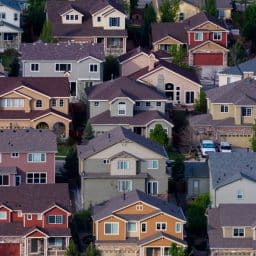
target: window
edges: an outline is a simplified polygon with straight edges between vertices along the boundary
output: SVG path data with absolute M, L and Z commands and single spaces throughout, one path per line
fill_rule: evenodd
M 233 229 L 233 237 L 244 237 L 245 232 L 243 231 L 245 231 L 244 228 L 240 228 L 236 227 L 234 228 Z
M 56 99 L 52 99 L 51 103 L 52 101 L 52 107 L 56 107 L 57 104 Z
M 99 15 L 97 18 L 97 22 L 101 22 L 101 17 Z
M 147 186 L 147 193 L 153 195 L 157 195 L 158 193 L 158 181 L 148 181 Z
M 118 115 L 126 115 L 126 103 L 124 102 L 119 102 L 118 105 Z
M 119 180 L 118 183 L 118 191 L 121 192 L 127 192 L 132 191 L 132 181 L 130 180 Z
M 147 160 L 147 169 L 158 169 L 159 164 L 158 160 Z
M 128 222 L 127 225 L 127 231 L 130 232 L 137 232 L 137 223 L 135 222 Z
M 105 164 L 110 164 L 110 160 L 108 159 L 104 159 L 103 162 Z
M 39 72 L 39 64 L 35 63 L 31 63 L 30 66 L 30 71 L 33 72 Z
M 11 158 L 19 158 L 19 153 L 18 152 L 15 152 L 11 153 Z
M 28 157 L 27 161 L 30 162 L 45 162 L 46 160 L 46 154 L 44 153 L 28 153 Z
M 27 214 L 27 220 L 32 220 L 32 214 Z
M 137 204 L 136 207 L 136 211 L 143 211 L 143 204 Z
M 89 64 L 89 72 L 97 72 L 98 70 L 98 65 L 96 64 Z
M 95 101 L 94 104 L 95 107 L 99 107 L 100 105 L 101 104 L 97 101 Z
M 37 213 L 37 218 L 38 220 L 42 220 L 43 218 L 43 214 L 39 213 L 38 215 Z
M 220 9 L 218 10 L 219 18 L 224 18 L 225 16 L 225 11 L 222 9 Z
M 117 169 L 121 170 L 125 170 L 129 169 L 129 161 L 125 160 L 118 160 L 117 165 Z
M 161 102 L 156 102 L 156 106 L 159 106 L 157 107 L 161 106 Z
M 165 222 L 156 222 L 156 230 L 159 231 L 163 231 L 167 229 L 167 223 Z
M 16 35 L 13 33 L 4 33 L 4 41 L 13 41 L 14 40 Z
M 21 175 L 16 175 L 15 178 L 15 186 L 19 186 L 21 183 Z
M 109 223 L 104 223 L 104 234 L 107 235 L 118 235 L 119 233 L 119 223 L 113 222 L 107 222 Z
M 73 16 L 75 17 L 75 20 L 78 20 L 78 15 Z
M 136 102 L 135 104 L 138 108 L 140 106 L 140 102 Z
M 194 91 L 187 91 L 186 94 L 186 104 L 193 104 L 194 102 Z
M 146 103 L 147 108 L 148 106 L 149 108 L 151 104 L 148 100 Z
M 184 13 L 180 12 L 182 13 L 179 13 L 179 21 L 183 21 L 184 19 Z
M 34 172 L 32 173 L 27 173 L 26 176 L 26 183 L 29 184 L 46 184 L 47 182 L 46 172 L 37 172 L 39 173 Z
M 195 32 L 194 35 L 194 40 L 197 41 L 202 41 L 203 39 L 203 33 L 201 32 Z
M 0 211 L 0 220 L 7 220 L 7 212 L 5 211 Z
M 252 116 L 252 108 L 250 107 L 242 107 L 242 116 Z
M 64 219 L 63 215 L 49 215 L 47 219 L 47 223 L 50 224 L 64 224 Z
M 55 67 L 55 71 L 60 72 L 72 71 L 71 70 L 71 64 L 56 64 Z
M 143 222 L 145 223 L 141 223 L 141 232 L 143 233 L 147 232 L 147 223 Z
M 228 111 L 228 105 L 221 105 L 221 112 L 223 113 L 227 113 Z
M 60 107 L 63 107 L 64 105 L 64 100 L 62 99 L 60 99 L 59 104 Z
M 236 192 L 236 199 L 239 200 L 243 200 L 244 199 L 244 195 L 243 191 L 239 190 Z
M 36 106 L 37 108 L 41 108 L 42 106 L 42 101 L 40 100 L 36 100 Z
M 62 247 L 63 245 L 63 238 L 60 238 L 52 237 L 48 239 L 48 243 L 49 247 Z
M 17 216 L 20 217 L 22 217 L 22 211 L 20 210 L 17 211 Z
M 16 108 L 24 107 L 24 99 L 15 99 L 11 98 L 13 99 L 9 98 L 11 99 L 7 98 L 9 99 L 2 99 L 1 102 L 1 107 L 3 108 L 18 107 Z
M 112 27 L 114 26 L 119 27 L 120 25 L 120 18 L 118 17 L 110 17 L 109 20 L 109 26 Z
M 0 19 L 5 19 L 6 18 L 6 14 L 2 12 L 0 12 Z
M 213 32 L 213 40 L 216 41 L 221 41 L 222 39 L 222 33 L 220 32 Z
M 0 175 L 0 186 L 9 186 L 10 184 L 9 180 L 9 176 L 7 175 Z
M 181 223 L 179 223 L 177 222 L 175 226 L 175 229 L 176 233 L 180 233 L 181 231 Z

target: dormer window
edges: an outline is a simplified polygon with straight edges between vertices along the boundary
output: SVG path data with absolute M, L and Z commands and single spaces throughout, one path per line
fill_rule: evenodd
M 243 228 L 238 227 L 234 227 L 233 230 L 233 237 L 244 237 L 245 235 L 245 229 Z
M 126 103 L 124 102 L 119 102 L 118 107 L 118 115 L 126 115 Z
M 36 106 L 37 108 L 41 108 L 42 106 L 42 100 L 36 100 Z
M 66 20 L 78 20 L 78 15 L 66 15 Z

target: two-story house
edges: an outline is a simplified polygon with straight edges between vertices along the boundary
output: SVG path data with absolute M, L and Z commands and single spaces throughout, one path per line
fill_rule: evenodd
M 168 203 L 160 199 L 147 194 L 141 191 L 136 190 L 112 198 L 105 203 L 94 207 L 92 216 L 95 240 L 96 247 L 100 250 L 103 256 L 112 254 L 129 255 L 152 256 L 156 255 L 161 256 L 169 255 L 169 249 L 174 242 L 179 248 L 188 246 L 184 240 L 184 227 L 186 220 L 181 208 L 171 203 Z
M 42 129 L 47 128 L 52 130 L 61 138 L 67 138 L 69 135 L 69 125 L 71 121 L 69 114 L 69 101 L 70 91 L 68 78 L 60 77 L 56 78 L 36 77 L 4 77 L 0 79 L 0 129 L 38 128 Z
M 81 176 L 81 188 L 82 200 L 84 208 L 103 202 L 116 195 L 120 195 L 125 192 L 132 191 L 136 189 L 142 190 L 149 194 L 156 195 L 166 195 L 168 191 L 168 179 L 169 175 L 166 169 L 166 161 L 168 157 L 164 147 L 123 127 L 118 127 L 110 131 L 89 141 L 87 144 L 77 146 L 78 157 L 79 161 L 79 172 Z
M 208 110 L 208 114 L 197 115 L 190 118 L 190 125 L 193 131 L 192 135 L 195 142 L 205 137 L 220 141 L 227 141 L 235 146 L 244 147 L 250 147 L 250 139 L 253 134 L 252 128 L 256 115 L 256 110 L 255 106 L 256 102 L 256 96 L 255 92 L 256 88 L 256 82 L 253 78 L 248 78 L 243 80 L 232 83 L 227 86 L 218 87 L 207 91 Z
M 66 42 L 54 43 L 46 43 L 39 42 L 35 43 L 26 43 L 21 45 L 21 52 L 22 74 L 23 77 L 68 77 L 70 84 L 71 96 L 75 97 L 79 99 L 83 99 L 85 86 L 86 87 L 92 86 L 103 81 L 103 72 L 104 50 L 102 44 L 82 44 Z
M 120 55 L 126 52 L 126 44 L 127 34 L 125 28 L 125 19 L 126 17 L 124 9 L 124 4 L 122 1 L 112 0 L 103 0 L 99 1 L 91 0 L 83 1 L 85 0 L 73 0 L 75 1 L 65 0 L 61 1 L 55 0 L 48 0 L 46 8 L 47 18 L 52 25 L 53 37 L 60 41 L 69 41 L 83 43 L 104 43 L 104 50 L 106 55 Z
M 0 11 L 0 51 L 2 52 L 5 50 L 9 48 L 13 48 L 17 50 L 19 49 L 21 41 L 21 38 L 22 30 L 20 26 L 20 22 L 21 10 L 19 4 L 16 0 L 1 0 Z
M 7 130 L 0 130 L 0 187 L 17 186 L 23 183 L 30 184 L 42 184 L 55 183 L 55 154 L 57 151 L 56 135 L 51 131 L 44 129 L 43 130 L 37 129 L 19 129 L 15 130 L 9 129 Z
M 149 137 L 150 131 L 154 128 L 156 124 L 161 124 L 170 139 L 171 139 L 173 125 L 165 113 L 167 98 L 154 88 L 150 87 L 149 86 L 135 81 L 127 77 L 121 77 L 116 79 L 108 81 L 90 88 L 87 94 L 88 95 L 90 122 L 96 136 L 102 133 L 109 131 L 118 126 L 123 126 L 132 130 L 136 133 L 144 136 Z
M 24 255 L 29 256 L 54 256 L 56 255 L 63 256 L 68 246 L 71 235 L 69 228 L 69 218 L 71 214 L 71 206 L 70 202 L 68 184 L 49 184 L 35 185 L 28 184 L 15 187 L 10 187 L 0 188 L 0 255 L 7 256 L 13 255 L 14 256 Z

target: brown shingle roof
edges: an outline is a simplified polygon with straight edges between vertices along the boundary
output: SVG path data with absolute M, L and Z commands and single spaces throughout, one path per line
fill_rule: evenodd
M 141 53 L 143 53 L 141 52 L 148 54 L 146 55 L 150 54 L 150 50 L 143 48 L 139 46 L 139 47 L 133 49 L 122 55 L 118 57 L 119 62 L 123 62 L 124 61 Z

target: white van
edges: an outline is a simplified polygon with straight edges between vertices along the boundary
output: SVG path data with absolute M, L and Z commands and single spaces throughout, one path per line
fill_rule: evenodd
M 227 142 L 221 142 L 219 148 L 220 152 L 228 153 L 232 152 L 232 149 L 231 144 L 230 144 Z
M 215 143 L 211 140 L 202 140 L 202 141 L 200 145 L 200 151 L 201 149 L 202 156 L 206 157 L 208 154 L 208 152 L 216 152 L 216 147 Z

